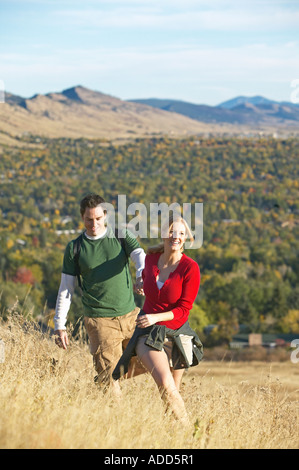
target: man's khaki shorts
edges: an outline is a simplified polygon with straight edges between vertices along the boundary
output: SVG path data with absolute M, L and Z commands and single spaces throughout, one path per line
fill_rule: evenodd
M 112 379 L 112 373 L 125 348 L 134 332 L 136 324 L 135 321 L 140 310 L 137 306 L 134 310 L 125 315 L 117 317 L 103 317 L 99 318 L 85 317 L 84 323 L 89 339 L 90 347 L 90 351 L 93 356 L 94 364 L 96 370 L 98 374 L 97 381 L 100 383 L 109 383 Z

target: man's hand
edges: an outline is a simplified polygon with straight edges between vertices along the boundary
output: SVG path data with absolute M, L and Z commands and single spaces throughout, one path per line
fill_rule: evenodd
M 135 284 L 134 285 L 134 290 L 137 294 L 142 295 L 144 295 L 143 286 L 143 281 L 142 277 L 138 277 Z
M 158 320 L 158 314 L 143 314 L 138 316 L 136 320 L 137 327 L 141 328 L 145 328 L 154 325 Z
M 54 333 L 57 337 L 55 340 L 56 345 L 64 349 L 67 349 L 67 347 L 69 344 L 68 336 L 66 330 L 55 330 Z

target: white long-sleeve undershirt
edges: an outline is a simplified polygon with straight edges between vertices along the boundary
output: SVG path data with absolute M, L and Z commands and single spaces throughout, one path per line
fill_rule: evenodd
M 58 293 L 56 304 L 55 315 L 54 320 L 55 330 L 61 330 L 65 329 L 67 319 L 67 315 L 71 305 L 72 298 L 74 291 L 76 283 L 76 276 L 74 276 L 62 273 L 61 277 L 61 281 Z M 130 257 L 135 266 L 136 272 L 136 278 L 141 277 L 144 268 L 145 256 L 145 251 L 141 248 L 137 248 L 131 252 Z

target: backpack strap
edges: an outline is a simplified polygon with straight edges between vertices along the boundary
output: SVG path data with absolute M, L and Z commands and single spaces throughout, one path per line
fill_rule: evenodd
M 78 284 L 81 290 L 82 288 L 82 284 L 81 280 L 79 262 L 79 258 L 81 247 L 82 240 L 83 234 L 81 233 L 78 238 L 74 240 L 74 247 L 73 245 L 74 253 L 74 258 L 76 275 L 78 280 Z
M 122 235 L 120 238 L 120 233 L 123 234 L 123 232 L 118 229 L 115 229 L 115 236 L 123 249 L 126 255 L 127 261 L 128 263 L 128 259 L 129 257 L 127 251 L 127 247 L 125 241 L 125 239 Z
M 120 244 L 124 252 L 125 252 L 126 258 L 125 266 L 127 267 L 129 263 L 129 256 L 127 252 L 127 248 L 124 236 L 122 236 L 120 238 L 120 233 L 123 235 L 123 231 L 118 230 L 120 229 L 115 229 L 115 236 Z M 129 288 L 130 283 L 129 282 L 129 278 L 128 269 L 126 269 L 126 273 L 127 287 Z

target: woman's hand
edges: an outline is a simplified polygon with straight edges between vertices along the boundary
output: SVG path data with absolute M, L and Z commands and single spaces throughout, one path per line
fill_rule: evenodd
M 139 315 L 136 320 L 136 323 L 139 328 L 145 328 L 154 325 L 158 320 L 157 315 L 159 314 L 142 314 L 144 315 Z
M 136 323 L 139 328 L 145 328 L 153 325 L 158 322 L 165 321 L 169 321 L 173 319 L 174 315 L 172 311 L 169 311 L 165 312 L 149 314 L 139 314 L 136 320 Z
M 137 278 L 136 282 L 133 287 L 135 292 L 140 295 L 143 295 L 144 297 L 143 285 L 143 281 L 142 277 L 138 277 L 140 278 Z

